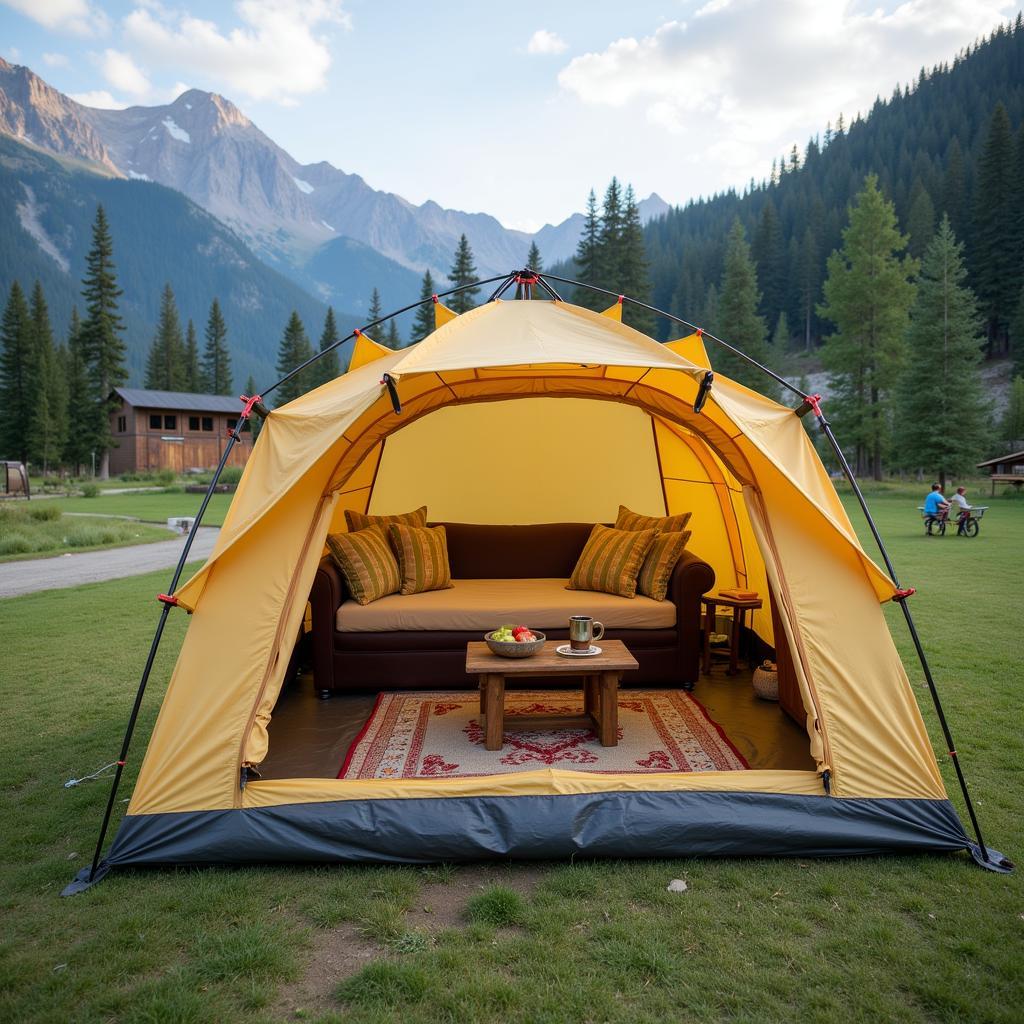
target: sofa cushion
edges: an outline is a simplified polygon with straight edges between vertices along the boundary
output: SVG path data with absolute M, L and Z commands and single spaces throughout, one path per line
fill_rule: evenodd
M 691 512 L 680 513 L 672 516 L 652 517 L 633 512 L 625 506 L 620 505 L 614 528 L 622 530 L 639 531 L 653 528 L 660 532 L 680 532 L 685 530 L 692 514 Z
M 653 542 L 656 534 L 654 529 L 636 531 L 618 530 L 598 524 L 595 525 L 574 569 L 568 585 L 569 589 L 610 593 L 627 598 L 633 598 L 636 593 L 637 578 L 645 557 Z
M 346 523 L 349 531 L 357 531 L 365 529 L 371 526 L 377 526 L 386 534 L 390 525 L 396 523 L 420 527 L 425 526 L 427 518 L 427 505 L 406 513 L 387 515 L 369 515 L 353 509 L 345 509 L 345 515 Z
M 607 629 L 664 629 L 676 626 L 676 608 L 670 600 L 660 602 L 641 596 L 630 599 L 603 593 L 566 590 L 567 579 L 458 579 L 451 589 L 404 596 L 392 595 L 362 607 L 352 600 L 345 601 L 336 612 L 336 628 L 344 632 L 375 632 L 432 630 L 485 632 L 507 623 L 522 623 L 542 631 L 566 628 L 570 615 L 587 614 L 602 622 Z
M 364 605 L 399 591 L 402 583 L 398 563 L 382 531 L 376 526 L 363 530 L 327 536 L 327 544 L 332 556 L 342 573 L 351 594 L 359 604 Z
M 415 527 L 393 522 L 388 528 L 390 544 L 398 560 L 401 582 L 401 594 L 407 596 L 429 591 L 448 589 L 452 586 L 445 530 L 444 526 L 426 527 Z
M 675 566 L 691 535 L 691 530 L 681 532 L 664 532 L 657 535 L 646 556 L 637 579 L 637 593 L 660 601 L 665 600 L 670 579 Z

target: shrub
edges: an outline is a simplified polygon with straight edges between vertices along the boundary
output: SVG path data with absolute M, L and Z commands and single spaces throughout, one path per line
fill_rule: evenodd
M 176 478 L 176 475 L 173 470 L 167 469 L 163 469 L 155 474 L 155 481 L 162 486 L 167 487 L 174 483 Z
M 82 496 L 86 498 L 96 498 L 99 494 L 99 489 L 98 485 L 92 482 L 88 482 L 82 485 L 81 490 Z
M 32 519 L 39 522 L 54 521 L 59 520 L 61 516 L 61 512 L 59 508 L 50 504 L 30 504 L 27 509 L 28 516 Z
M 240 481 L 243 471 L 241 467 L 233 466 L 226 466 L 220 476 L 218 482 L 222 484 L 237 485 Z

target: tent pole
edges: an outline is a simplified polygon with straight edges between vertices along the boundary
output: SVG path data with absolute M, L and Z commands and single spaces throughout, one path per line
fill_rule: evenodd
M 681 318 L 664 310 L 639 300 L 602 287 L 549 274 L 543 272 L 539 277 L 543 285 L 545 277 L 558 282 L 588 289 L 595 292 L 628 302 L 690 329 L 721 346 L 763 372 L 785 388 L 802 399 L 807 397 L 801 389 L 749 355 L 712 334 Z
M 914 590 L 903 590 L 886 547 L 857 480 L 832 430 L 830 423 L 821 411 L 818 396 L 812 396 L 807 408 L 814 411 L 821 430 L 827 439 L 852 489 L 882 556 L 889 575 L 895 587 L 901 591 L 902 596 L 896 598 L 903 614 L 930 693 L 977 841 L 977 845 L 971 849 L 972 856 L 979 865 L 995 871 L 1005 872 L 1012 869 L 1012 863 L 1000 853 L 986 846 L 937 688 L 907 600 Z
M 162 609 L 139 683 L 122 742 L 91 866 L 87 871 L 83 871 L 62 893 L 69 895 L 82 891 L 104 876 L 105 870 L 97 878 L 103 846 L 142 702 L 171 607 L 176 604 L 173 596 L 184 570 L 196 533 L 216 488 L 219 478 L 238 439 L 238 434 L 250 414 L 245 411 L 239 418 L 229 438 L 195 518 L 192 528 L 187 535 L 166 595 L 160 595 Z

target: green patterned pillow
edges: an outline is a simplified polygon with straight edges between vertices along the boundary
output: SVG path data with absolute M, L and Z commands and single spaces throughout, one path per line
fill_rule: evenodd
M 357 531 L 365 529 L 371 526 L 378 526 L 386 535 L 390 525 L 396 523 L 419 527 L 426 526 L 427 506 L 421 506 L 420 508 L 410 512 L 392 515 L 369 515 L 355 510 L 345 509 L 345 516 L 349 531 Z
M 398 564 L 381 529 L 375 525 L 362 530 L 328 536 L 327 543 L 332 556 L 343 575 L 352 597 L 361 605 L 365 605 L 391 594 L 397 593 L 402 587 Z
M 634 531 L 615 529 L 596 524 L 593 529 L 574 570 L 567 589 L 597 591 L 632 598 L 636 595 L 637 576 L 656 535 L 655 529 Z
M 691 535 L 691 531 L 684 532 L 665 532 L 657 534 L 645 558 L 637 579 L 637 592 L 658 601 L 666 600 L 668 586 L 673 570 Z
M 408 595 L 435 590 L 452 588 L 445 528 L 441 526 L 429 527 L 417 527 L 393 522 L 389 527 L 389 540 L 397 558 L 401 579 L 401 595 Z
M 684 531 L 693 513 L 687 512 L 671 516 L 659 517 L 646 516 L 633 512 L 624 506 L 620 505 L 615 525 L 615 529 L 635 531 L 650 529 L 654 529 L 660 532 L 669 532 L 674 533 Z

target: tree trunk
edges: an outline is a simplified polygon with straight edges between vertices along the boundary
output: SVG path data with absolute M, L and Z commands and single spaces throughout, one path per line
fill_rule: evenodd
M 939 480 L 941 492 L 945 495 L 946 483 L 946 473 L 944 469 L 940 469 L 939 474 Z
M 101 456 L 98 478 L 105 481 L 109 479 L 109 450 L 104 449 Z

